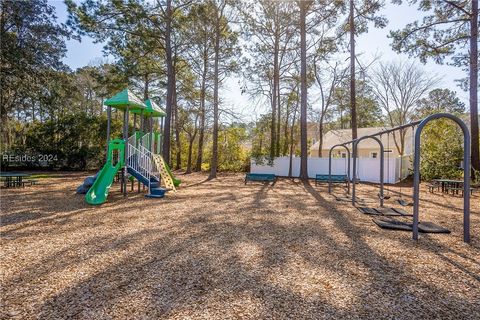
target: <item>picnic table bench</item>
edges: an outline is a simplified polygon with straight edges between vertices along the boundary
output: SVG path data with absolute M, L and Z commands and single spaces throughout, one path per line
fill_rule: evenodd
M 15 187 L 20 187 L 25 185 L 23 178 L 27 178 L 30 177 L 30 174 L 19 172 L 0 172 L 0 177 L 1 177 L 4 184 L 4 187 L 8 188 Z
M 320 174 L 316 174 L 315 181 L 315 185 L 317 186 L 319 182 L 327 182 L 331 181 L 333 183 L 343 183 L 347 184 L 348 183 L 348 179 L 346 175 L 336 175 Z
M 458 194 L 460 191 L 463 198 L 464 193 L 464 188 L 462 187 L 447 187 L 447 193 L 452 192 L 452 195 Z M 474 188 L 471 187 L 470 189 L 470 193 L 472 196 Z
M 247 183 L 247 181 L 251 181 L 270 182 L 276 182 L 277 178 L 274 174 L 269 174 L 251 173 L 247 173 L 245 179 L 245 186 Z
M 38 182 L 38 180 L 33 179 L 29 179 L 27 180 L 23 180 L 22 183 L 23 188 L 26 185 L 24 184 L 28 184 L 32 186 L 37 184 Z

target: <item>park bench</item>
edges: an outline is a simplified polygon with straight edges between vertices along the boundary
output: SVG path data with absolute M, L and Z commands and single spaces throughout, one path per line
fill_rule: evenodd
M 38 180 L 31 179 L 27 180 L 23 180 L 22 183 L 23 188 L 26 185 L 24 184 L 30 185 L 32 186 L 37 184 Z
M 348 179 L 346 175 L 336 175 L 320 174 L 316 174 L 315 181 L 315 185 L 317 186 L 319 182 L 327 182 L 327 184 L 330 180 L 333 183 L 343 183 L 347 184 L 348 183 Z
M 277 178 L 274 174 L 269 174 L 251 173 L 247 173 L 245 179 L 245 186 L 247 183 L 247 181 L 252 181 L 267 182 L 271 182 L 275 183 Z

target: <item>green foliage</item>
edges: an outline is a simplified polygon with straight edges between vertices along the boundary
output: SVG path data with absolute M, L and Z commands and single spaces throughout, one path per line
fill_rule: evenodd
M 249 156 L 246 145 L 248 137 L 246 127 L 233 124 L 226 127 L 221 127 L 219 132 L 218 151 L 219 158 L 218 159 L 219 171 L 226 171 L 245 172 L 249 164 Z M 211 152 L 210 142 L 207 146 L 206 158 L 210 159 L 212 155 Z
M 430 180 L 436 178 L 461 178 L 463 171 L 459 168 L 463 157 L 463 135 L 457 125 L 451 121 L 441 119 L 427 125 L 422 132 L 422 139 L 421 162 L 420 171 L 423 180 Z
M 446 57 L 453 56 L 453 64 L 459 66 L 466 66 L 468 59 L 468 54 L 464 48 L 468 42 L 470 30 L 469 22 L 469 12 L 471 9 L 468 4 L 469 1 L 415 0 L 405 0 L 410 4 L 418 4 L 418 10 L 427 13 L 421 21 L 417 21 L 407 24 L 405 28 L 401 30 L 391 31 L 390 36 L 393 40 L 392 48 L 398 52 L 405 52 L 413 56 L 419 57 L 422 62 L 432 59 L 437 63 L 443 63 Z M 403 0 L 395 0 L 392 2 L 402 4 Z
M 450 120 L 446 119 L 440 119 L 427 125 L 422 132 L 422 139 L 421 162 L 420 169 L 423 180 L 430 180 L 436 178 L 461 178 L 463 171 L 459 168 L 463 158 L 463 135 L 457 124 Z M 416 118 L 420 119 L 432 114 L 442 112 L 446 112 L 461 115 L 466 107 L 458 99 L 455 92 L 445 89 L 436 89 L 429 92 L 428 97 L 420 100 L 416 112 Z
M 26 130 L 25 135 L 25 144 L 17 146 L 9 151 L 9 153 L 20 155 L 25 154 L 37 157 L 37 161 L 20 162 L 14 164 L 29 167 L 47 166 L 51 168 L 69 170 L 82 170 L 94 168 L 98 168 L 104 163 L 106 148 L 106 124 L 107 120 L 105 116 L 90 116 L 84 113 L 78 113 L 74 115 L 67 115 L 58 119 L 41 122 L 37 121 L 30 124 Z M 112 121 L 112 137 L 120 136 L 121 128 L 121 122 L 117 120 Z M 38 161 L 38 155 L 52 155 L 52 161 L 48 161 L 46 165 Z
M 435 89 L 429 92 L 428 97 L 422 99 L 418 102 L 418 106 L 416 110 L 416 118 L 421 119 L 431 114 L 442 112 L 457 114 L 462 114 L 465 110 L 465 106 L 456 95 L 456 92 L 452 91 L 448 89 Z
M 1 70 L 0 75 L 0 107 L 2 140 L 8 142 L 10 137 L 7 129 L 9 125 L 10 113 L 27 101 L 32 99 L 32 95 L 44 89 L 49 81 L 48 74 L 52 71 L 66 70 L 65 66 L 61 60 L 64 56 L 66 51 L 65 39 L 69 39 L 72 33 L 63 25 L 57 23 L 54 8 L 45 0 L 16 1 L 8 0 L 2 0 L 0 8 L 1 12 L 0 35 L 1 42 L 0 59 Z
M 371 87 L 363 81 L 357 81 L 357 93 L 356 97 L 357 109 L 357 125 L 359 128 L 379 126 L 383 121 L 382 111 L 377 100 L 374 98 Z M 332 104 L 334 105 L 336 113 L 336 126 L 343 129 L 346 128 L 350 128 L 351 122 L 350 107 L 349 82 L 343 81 L 340 86 L 336 87 L 334 91 Z

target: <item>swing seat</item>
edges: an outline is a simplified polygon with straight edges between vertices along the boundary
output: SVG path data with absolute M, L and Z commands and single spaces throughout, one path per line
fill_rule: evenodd
M 391 218 L 383 217 L 385 218 L 376 218 L 372 219 L 374 223 L 378 225 L 380 228 L 392 230 L 413 231 L 413 222 L 405 222 L 401 221 Z M 423 233 L 450 233 L 450 230 L 438 225 L 431 222 L 419 222 L 418 227 L 419 231 Z
M 379 208 L 365 207 L 361 206 L 363 207 L 357 207 L 358 210 L 363 213 L 368 215 L 389 216 L 402 216 L 407 217 L 412 215 L 403 210 L 404 209 L 394 208 L 383 207 Z
M 394 209 L 395 208 L 390 208 L 384 207 L 382 208 L 375 208 L 375 210 L 379 212 L 381 215 L 386 216 L 402 216 L 402 214 Z
M 367 207 L 357 207 L 358 210 L 363 213 L 369 215 L 380 215 L 380 213 L 373 208 Z
M 391 196 L 383 194 L 385 195 L 381 196 L 379 192 L 377 195 L 379 199 L 387 200 L 391 198 Z
M 413 203 L 412 202 L 408 202 L 402 199 L 398 199 L 397 202 L 398 203 L 403 206 L 413 206 Z
M 397 212 L 401 215 L 404 216 L 408 216 L 413 217 L 413 214 L 411 214 L 400 208 L 392 208 L 393 210 Z

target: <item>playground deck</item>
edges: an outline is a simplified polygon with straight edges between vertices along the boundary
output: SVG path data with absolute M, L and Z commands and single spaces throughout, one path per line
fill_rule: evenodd
M 0 319 L 55 318 L 98 319 L 113 318 L 216 319 L 239 318 L 247 319 L 390 318 L 400 319 L 439 318 L 471 319 L 480 313 L 480 204 L 478 192 L 472 199 L 471 231 L 472 239 L 470 246 L 462 242 L 462 198 L 429 193 L 426 185 L 422 185 L 420 219 L 435 222 L 451 230 L 453 234 L 421 234 L 419 243 L 411 241 L 411 233 L 384 230 L 377 227 L 370 216 L 363 215 L 348 203 L 339 201 L 328 195 L 326 185 L 319 186 L 281 179 L 274 186 L 263 184 L 244 184 L 244 175 L 223 175 L 215 181 L 207 181 L 204 174 L 180 175 L 184 185 L 174 194 L 169 192 L 165 199 L 146 199 L 142 194 L 132 193 L 124 200 L 117 185 L 113 186 L 107 203 L 99 207 L 88 206 L 81 195 L 75 195 L 75 189 L 86 175 L 70 174 L 63 178 L 48 178 L 27 189 L 1 189 L 1 238 L 2 301 Z M 359 185 L 357 196 L 375 202 L 378 190 L 374 186 Z M 334 188 L 338 196 L 343 189 L 337 184 Z M 387 205 L 394 203 L 394 189 Z

